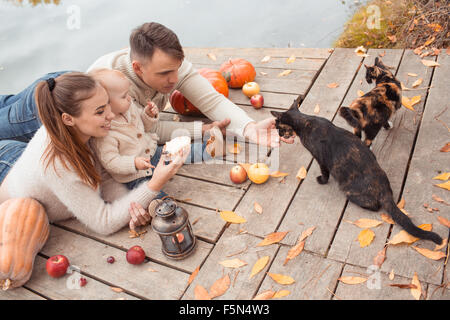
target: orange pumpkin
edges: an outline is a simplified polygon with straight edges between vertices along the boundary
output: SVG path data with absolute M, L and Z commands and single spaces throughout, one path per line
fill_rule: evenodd
M 176 89 L 171 95 L 169 100 L 174 110 L 183 115 L 202 115 L 201 111 L 197 108 Z M 207 79 L 215 89 L 218 92 L 222 94 L 226 97 L 228 97 L 229 89 L 226 81 L 220 72 L 215 70 L 206 68 L 198 69 L 199 74 Z
M 247 82 L 252 82 L 256 76 L 256 72 L 254 67 L 251 63 L 244 59 L 238 58 L 236 59 L 230 59 L 222 64 L 219 70 L 227 81 L 229 87 L 234 88 L 241 88 Z
M 0 205 L 0 288 L 4 290 L 21 286 L 28 281 L 31 276 L 36 254 L 42 249 L 49 235 L 49 222 L 44 207 L 36 200 L 29 198 L 17 198 L 7 200 Z

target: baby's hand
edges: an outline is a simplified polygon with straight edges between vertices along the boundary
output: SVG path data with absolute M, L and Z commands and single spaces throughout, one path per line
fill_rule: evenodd
M 159 112 L 159 110 L 155 103 L 149 101 L 145 109 L 145 111 L 149 117 L 156 118 Z
M 150 168 L 156 168 L 150 163 L 150 159 L 149 158 L 141 157 L 136 157 L 134 161 L 136 169 L 139 170 L 146 170 Z

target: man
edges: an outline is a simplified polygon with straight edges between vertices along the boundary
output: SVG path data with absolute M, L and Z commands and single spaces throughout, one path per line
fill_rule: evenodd
M 124 73 L 131 81 L 130 94 L 140 106 L 145 107 L 149 101 L 153 101 L 161 111 L 165 107 L 170 93 L 174 90 L 178 90 L 206 116 L 214 122 L 210 124 L 202 124 L 201 134 L 215 126 L 219 127 L 224 135 L 226 130 L 259 144 L 274 147 L 279 147 L 279 137 L 275 129 L 275 119 L 271 117 L 257 123 L 241 109 L 214 89 L 207 80 L 197 73 L 190 62 L 185 59 L 182 47 L 175 33 L 166 27 L 156 22 L 144 24 L 133 31 L 130 37 L 130 48 L 120 50 L 101 57 L 89 67 L 89 71 L 95 68 L 109 68 L 118 70 Z M 188 130 L 193 138 L 199 138 L 200 130 L 194 130 L 194 122 L 161 121 L 159 131 L 160 141 L 167 141 L 174 130 L 181 128 Z M 294 141 L 285 141 L 291 143 Z

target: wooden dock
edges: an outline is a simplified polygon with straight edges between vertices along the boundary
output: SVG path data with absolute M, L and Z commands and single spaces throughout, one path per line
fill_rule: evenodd
M 110 236 L 102 236 L 91 232 L 75 220 L 52 224 L 49 240 L 36 258 L 32 279 L 21 288 L 0 293 L 0 299 L 195 299 L 195 287 L 202 286 L 208 290 L 219 279 L 228 275 L 231 283 L 225 293 L 215 299 L 251 299 L 268 290 L 288 294 L 278 299 L 408 300 L 414 298 L 410 289 L 395 287 L 390 284 L 411 284 L 415 273 L 420 281 L 422 299 L 450 300 L 449 269 L 446 257 L 436 261 L 421 255 L 414 247 L 434 249 L 434 243 L 419 240 L 413 244 L 387 245 L 386 258 L 380 269 L 374 265 L 374 258 L 402 228 L 382 221 L 381 212 L 375 213 L 360 208 L 348 202 L 332 177 L 327 185 L 319 185 L 315 179 L 320 171 L 315 161 L 298 140 L 292 145 L 284 144 L 267 158 L 267 150 L 242 142 L 245 150 L 239 155 L 227 154 L 225 163 L 185 165 L 169 183 L 165 191 L 176 198 L 189 213 L 198 242 L 195 254 L 182 261 L 170 260 L 162 254 L 160 241 L 149 225 L 141 229 L 149 231 L 138 238 L 129 238 L 128 227 Z M 439 62 L 440 67 L 426 67 L 412 50 L 368 50 L 368 57 L 357 56 L 353 49 L 250 49 L 186 48 L 186 57 L 197 67 L 218 68 L 222 62 L 232 57 L 245 58 L 254 64 L 265 101 L 264 109 L 255 110 L 240 90 L 230 90 L 230 98 L 256 120 L 267 118 L 270 110 L 287 109 L 295 98 L 302 96 L 301 111 L 324 117 L 343 127 L 350 129 L 337 113 L 340 106 L 345 106 L 358 96 L 358 91 L 368 92 L 372 86 L 365 83 L 363 62 L 372 66 L 375 57 L 380 56 L 408 89 L 418 78 L 424 81 L 414 90 L 402 92 L 407 97 L 422 96 L 414 111 L 402 107 L 392 118 L 393 127 L 390 131 L 382 130 L 374 141 L 373 150 L 381 166 L 386 172 L 397 200 L 405 199 L 404 207 L 416 225 L 432 224 L 433 230 L 444 238 L 449 237 L 449 228 L 439 223 L 438 215 L 450 220 L 450 192 L 433 185 L 443 182 L 432 178 L 443 172 L 450 172 L 450 154 L 439 150 L 450 141 L 450 121 L 448 76 L 450 72 L 450 56 L 443 50 L 439 56 L 424 58 Z M 237 186 L 229 180 L 229 170 L 237 162 L 251 162 L 255 155 L 258 161 L 269 163 L 279 157 L 279 171 L 289 173 L 285 178 L 271 178 L 264 184 L 258 185 L 248 182 Z M 49 278 L 45 270 L 46 258 L 58 254 L 66 255 L 76 270 L 60 279 Z M 363 218 L 375 219 L 382 222 L 380 226 L 369 228 L 376 234 L 371 244 L 362 248 L 357 239 L 362 229 L 351 223 Z M 141 245 L 147 254 L 147 262 L 135 267 L 124 260 L 127 249 L 135 245 Z M 310 227 L 316 227 L 305 242 L 304 251 L 284 265 L 288 252 L 296 243 L 299 236 Z M 234 211 L 248 221 L 242 224 L 230 224 L 221 219 L 216 209 Z M 256 246 L 270 233 L 287 231 L 287 235 L 280 242 L 266 246 Z M 268 273 L 287 275 L 296 281 L 292 284 L 282 285 L 273 280 Z M 249 278 L 256 260 L 269 256 L 269 262 L 260 272 Z M 237 258 L 247 264 L 238 268 L 225 268 L 219 262 Z M 337 279 L 343 277 L 367 278 L 364 283 L 347 284 Z M 297 171 L 303 166 L 309 171 L 302 182 L 296 178 Z M 87 285 L 80 288 L 73 280 L 79 276 L 87 278 Z M 173 119 L 175 113 L 168 109 L 164 114 L 165 119 Z M 260 215 L 254 208 L 255 201 L 261 205 L 263 211 Z M 106 263 L 107 256 L 115 257 L 115 264 Z M 192 282 L 188 283 L 190 276 L 198 268 L 198 273 Z M 293 70 L 286 76 L 278 76 L 283 70 Z M 286 59 L 293 55 L 297 58 L 288 65 Z M 272 58 L 266 63 L 260 62 L 266 55 Z M 439 250 L 448 253 L 448 245 Z

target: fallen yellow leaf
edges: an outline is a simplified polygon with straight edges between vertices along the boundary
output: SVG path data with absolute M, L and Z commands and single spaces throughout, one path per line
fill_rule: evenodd
M 447 182 L 439 184 L 434 185 L 436 186 L 450 191 L 450 181 L 447 181 Z
M 266 56 L 262 58 L 261 63 L 267 63 L 269 60 L 270 62 L 271 56 Z
M 227 275 L 217 280 L 211 287 L 209 293 L 211 299 L 223 295 L 228 289 L 230 285 L 230 279 L 228 273 Z
M 198 273 L 200 268 L 200 266 L 198 266 L 192 273 L 189 278 L 188 280 L 188 284 L 191 284 L 193 280 L 194 280 Z
M 431 60 L 426 60 L 424 59 L 420 61 L 425 65 L 425 66 L 430 67 L 440 66 L 440 64 L 436 62 Z
M 321 105 L 317 104 L 316 105 L 313 112 L 316 114 L 319 114 L 320 112 L 320 106 Z
M 423 80 L 424 79 L 420 78 L 419 79 L 415 81 L 412 85 L 413 88 L 415 88 L 422 84 Z
M 394 245 L 398 244 L 403 243 L 411 244 L 415 242 L 420 239 L 411 235 L 404 230 L 401 230 L 400 232 L 393 236 L 392 240 L 389 241 L 388 244 Z M 432 225 L 430 224 L 422 224 L 422 225 L 417 226 L 423 230 L 430 231 L 432 230 Z
M 269 175 L 274 178 L 284 177 L 289 175 L 289 173 L 288 173 L 277 171 L 274 172 Z
M 415 73 L 408 73 L 408 76 L 415 77 L 417 77 L 419 75 Z
M 339 84 L 335 82 L 327 84 L 327 87 L 330 88 L 335 88 L 339 87 Z
M 405 204 L 405 200 L 403 197 L 397 205 L 398 208 L 400 209 L 404 209 Z
M 368 229 L 365 229 L 361 231 L 358 236 L 358 240 L 360 244 L 361 249 L 362 248 L 367 246 L 370 245 L 373 240 L 375 236 L 374 232 L 372 230 Z
M 415 272 L 412 280 L 411 283 L 417 287 L 415 288 L 411 288 L 410 291 L 413 296 L 416 300 L 420 300 L 421 292 L 421 285 L 416 272 Z
M 297 173 L 296 178 L 300 180 L 302 180 L 306 178 L 307 172 L 306 168 L 303 166 L 302 166 Z
M 287 64 L 293 63 L 296 59 L 295 55 L 291 55 L 286 61 Z
M 446 237 L 442 242 L 442 244 L 440 245 L 436 245 L 434 249 L 434 251 L 437 251 L 443 249 L 441 248 L 447 247 L 448 240 Z
M 195 300 L 211 300 L 211 298 L 208 292 L 203 286 L 199 285 L 197 285 L 194 289 L 194 294 Z
M 220 214 L 221 218 L 227 222 L 239 224 L 241 223 L 245 223 L 246 221 L 246 219 L 236 214 L 235 212 L 231 211 L 220 211 Z
M 289 75 L 292 71 L 293 70 L 285 70 L 277 75 L 279 76 L 277 77 L 281 77 Z
M 390 215 L 383 213 L 381 215 L 381 219 L 385 222 L 391 224 L 395 224 L 395 223 L 391 217 Z
M 247 265 L 247 262 L 240 260 L 242 259 L 234 258 L 236 259 L 225 260 L 218 263 L 227 268 L 239 268 L 243 266 Z
M 313 231 L 314 231 L 316 227 L 314 226 L 312 227 L 311 227 L 302 232 L 302 233 L 299 238 L 297 242 L 300 242 L 304 240 L 311 235 Z
M 434 177 L 433 179 L 438 180 L 440 180 L 445 181 L 450 179 L 450 172 L 447 172 L 443 173 L 439 175 Z
M 364 94 L 365 93 L 361 90 L 358 90 L 357 93 L 358 97 L 362 97 Z
M 290 260 L 294 258 L 302 252 L 304 248 L 305 242 L 306 241 L 302 241 L 298 243 L 293 247 L 289 250 L 286 258 L 283 264 L 284 266 Z
M 351 221 L 345 221 L 347 222 L 355 225 L 363 229 L 376 227 L 383 223 L 382 222 L 382 221 L 371 219 L 362 218 L 358 220 L 353 222 Z
M 263 241 L 262 241 L 256 246 L 264 246 L 272 244 L 277 243 L 283 239 L 289 231 L 285 231 L 287 232 L 275 232 L 270 234 L 265 237 Z
M 286 275 L 270 273 L 267 273 L 273 280 L 280 284 L 284 285 L 288 285 L 293 283 L 296 281 L 291 277 Z
M 340 281 L 346 284 L 350 284 L 351 285 L 356 284 L 360 284 L 365 282 L 369 279 L 366 278 L 354 276 L 344 276 L 339 278 L 338 277 L 338 281 Z
M 437 218 L 440 223 L 441 224 L 449 228 L 450 228 L 450 221 L 447 219 L 441 216 L 438 216 Z
M 279 298 L 284 297 L 290 294 L 290 291 L 286 290 L 281 290 L 277 292 L 273 295 L 272 299 L 273 298 L 274 299 L 275 298 Z
M 447 144 L 440 149 L 440 152 L 450 152 L 450 142 L 448 142 Z
M 445 257 L 447 255 L 443 252 L 439 251 L 433 251 L 425 248 L 421 248 L 416 246 L 411 247 L 421 254 L 426 257 L 433 260 L 439 260 Z
M 275 292 L 271 290 L 267 290 L 259 294 L 252 299 L 255 300 L 268 300 L 272 298 L 275 294 Z
M 262 206 L 257 202 L 255 202 L 254 205 L 254 209 L 258 214 L 262 214 L 263 210 Z
M 250 279 L 264 269 L 268 262 L 269 262 L 270 258 L 269 256 L 265 256 L 257 260 L 253 267 L 250 275 L 249 278 Z
M 218 60 L 217 59 L 215 55 L 216 54 L 210 53 L 207 54 L 208 58 L 209 58 L 214 61 Z

